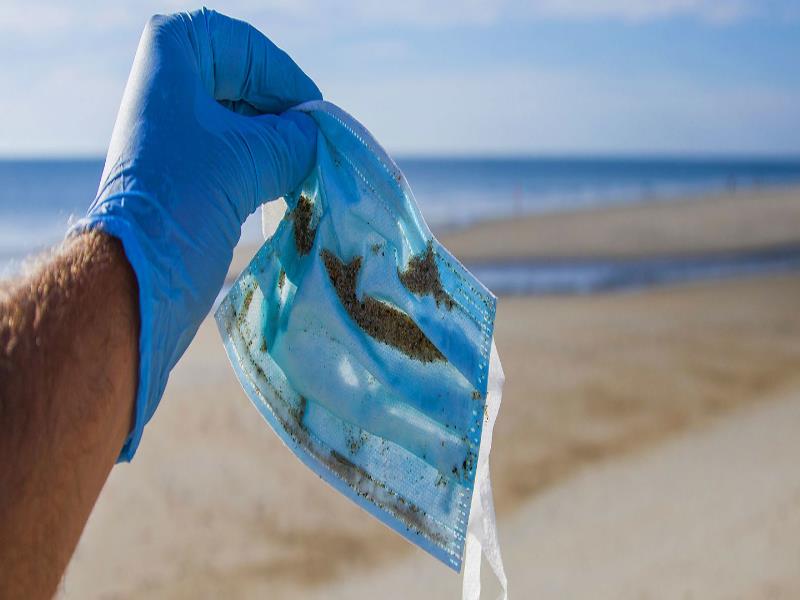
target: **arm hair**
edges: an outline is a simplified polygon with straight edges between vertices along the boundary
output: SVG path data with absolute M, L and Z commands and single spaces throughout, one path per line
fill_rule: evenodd
M 41 260 L 30 273 L 0 288 L 0 598 L 51 598 L 76 545 L 96 499 L 130 430 L 137 383 L 139 318 L 137 281 L 118 240 L 92 231 L 69 240 L 45 260 Z

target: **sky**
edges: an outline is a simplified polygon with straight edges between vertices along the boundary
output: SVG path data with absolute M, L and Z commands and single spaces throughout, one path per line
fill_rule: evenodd
M 208 5 L 223 13 L 249 21 L 290 54 L 317 83 L 325 96 L 362 121 L 390 152 L 401 155 L 636 155 L 800 155 L 800 2 L 785 0 L 407 0 L 230 0 Z M 199 5 L 173 0 L 117 0 L 110 2 L 3 0 L 0 6 L 0 156 L 103 156 L 141 31 L 148 15 L 194 9 Z

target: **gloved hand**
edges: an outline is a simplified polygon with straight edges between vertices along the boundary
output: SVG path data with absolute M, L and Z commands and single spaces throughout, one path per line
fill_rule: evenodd
M 275 114 L 303 101 L 322 98 L 317 87 L 288 56 L 250 25 L 204 9 L 195 13 L 152 17 L 142 35 L 115 125 L 98 194 L 86 217 L 73 226 L 72 233 L 96 227 L 120 239 L 138 280 L 141 318 L 139 376 L 134 425 L 119 458 L 130 461 L 139 443 L 145 423 L 152 417 L 164 390 L 169 373 L 190 342 L 222 286 L 244 221 L 262 202 L 279 197 L 298 185 L 312 167 L 316 145 L 316 129 L 311 119 L 297 112 Z

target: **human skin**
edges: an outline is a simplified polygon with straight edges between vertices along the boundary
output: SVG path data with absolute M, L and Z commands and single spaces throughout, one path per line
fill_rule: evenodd
M 0 598 L 51 598 L 82 533 L 92 508 L 130 430 L 137 384 L 139 315 L 136 279 L 118 240 L 96 231 L 73 237 L 32 272 L 0 289 Z

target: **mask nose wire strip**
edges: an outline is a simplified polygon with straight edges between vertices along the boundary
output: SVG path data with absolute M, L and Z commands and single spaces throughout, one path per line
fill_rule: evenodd
M 467 532 L 462 593 L 462 600 L 479 600 L 481 590 L 481 553 L 485 556 L 501 587 L 500 599 L 508 600 L 507 581 L 500 551 L 492 493 L 489 465 L 493 428 L 500 407 L 504 375 L 494 341 L 492 340 L 486 403 L 486 416 L 482 432 L 475 483 Z

